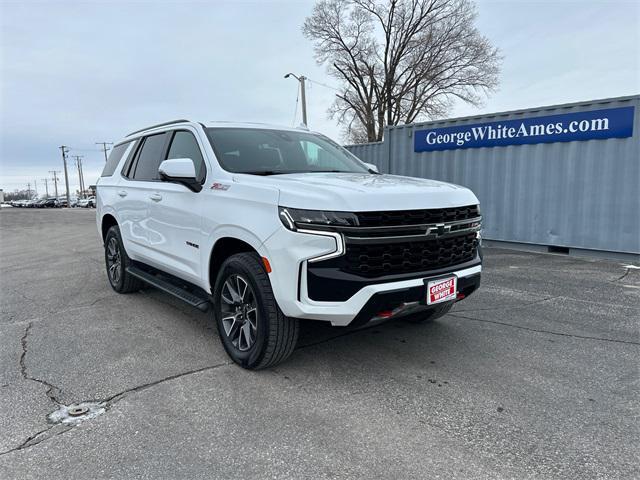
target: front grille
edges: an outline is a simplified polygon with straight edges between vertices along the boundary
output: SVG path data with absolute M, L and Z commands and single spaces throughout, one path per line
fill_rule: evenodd
M 421 210 L 357 212 L 360 227 L 374 227 L 399 226 L 439 223 L 444 223 L 474 218 L 480 216 L 477 204 L 468 206 Z
M 340 264 L 338 268 L 344 272 L 370 278 L 391 275 L 435 270 L 463 263 L 474 259 L 476 255 L 478 242 L 476 232 L 467 234 L 445 238 L 391 243 L 353 244 L 347 243 L 345 255 L 336 259 Z

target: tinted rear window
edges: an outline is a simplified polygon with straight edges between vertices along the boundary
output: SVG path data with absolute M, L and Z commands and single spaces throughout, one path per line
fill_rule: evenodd
M 104 177 L 112 176 L 124 155 L 125 159 L 129 154 L 134 141 L 129 142 L 123 143 L 116 146 L 112 149 L 102 173 L 101 176 Z

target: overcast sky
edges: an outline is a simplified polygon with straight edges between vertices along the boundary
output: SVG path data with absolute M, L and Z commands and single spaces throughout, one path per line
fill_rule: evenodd
M 330 86 L 336 84 L 314 60 L 312 44 L 303 37 L 300 27 L 312 8 L 313 0 L 268 1 L 134 2 L 10 2 L 1 0 L 1 61 L 0 188 L 10 192 L 36 180 L 39 193 L 44 193 L 44 182 L 49 170 L 63 170 L 58 145 L 70 145 L 72 155 L 84 155 L 85 183 L 95 183 L 105 159 L 93 142 L 118 140 L 132 130 L 171 119 L 258 121 L 285 125 L 300 124 L 300 111 L 294 118 L 297 90 L 296 81 L 282 78 L 289 70 Z M 452 117 L 640 93 L 640 1 L 625 1 L 500 1 L 478 1 L 478 26 L 504 54 L 500 89 L 479 109 L 460 104 L 455 107 Z M 340 141 L 340 128 L 326 116 L 335 91 L 311 82 L 308 94 L 309 125 Z M 75 191 L 78 171 L 70 167 L 70 183 Z

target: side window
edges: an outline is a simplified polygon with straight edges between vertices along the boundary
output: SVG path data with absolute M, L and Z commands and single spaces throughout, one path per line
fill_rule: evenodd
M 126 160 L 121 171 L 121 175 L 126 178 L 131 179 L 133 172 L 133 166 L 138 156 L 140 150 L 140 146 L 143 142 L 143 139 L 137 139 L 133 141 L 133 145 L 131 151 Z
M 167 136 L 166 132 L 146 137 L 143 144 L 140 148 L 134 168 L 133 179 L 141 181 L 150 181 L 158 179 L 158 168 L 161 163 Z
M 168 152 L 167 159 L 186 158 L 190 158 L 194 163 L 195 170 L 197 179 L 202 182 L 204 179 L 206 173 L 204 161 L 202 154 L 196 139 L 192 133 L 187 131 L 176 131 L 174 135 Z
M 130 153 L 135 142 L 133 140 L 128 142 L 124 143 L 114 146 L 109 156 L 106 164 L 101 175 L 103 177 L 112 176 L 120 161 L 123 157 L 127 158 Z

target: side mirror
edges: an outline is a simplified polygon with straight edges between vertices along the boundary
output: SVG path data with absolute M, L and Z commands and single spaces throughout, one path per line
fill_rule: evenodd
M 194 192 L 198 192 L 202 190 L 202 186 L 196 177 L 195 167 L 193 161 L 188 158 L 182 158 L 178 159 L 171 159 L 165 160 L 159 165 L 158 172 L 161 179 L 165 181 L 182 184 Z
M 375 173 L 379 173 L 378 167 L 376 165 L 369 163 L 363 162 L 366 167 L 371 171 Z

